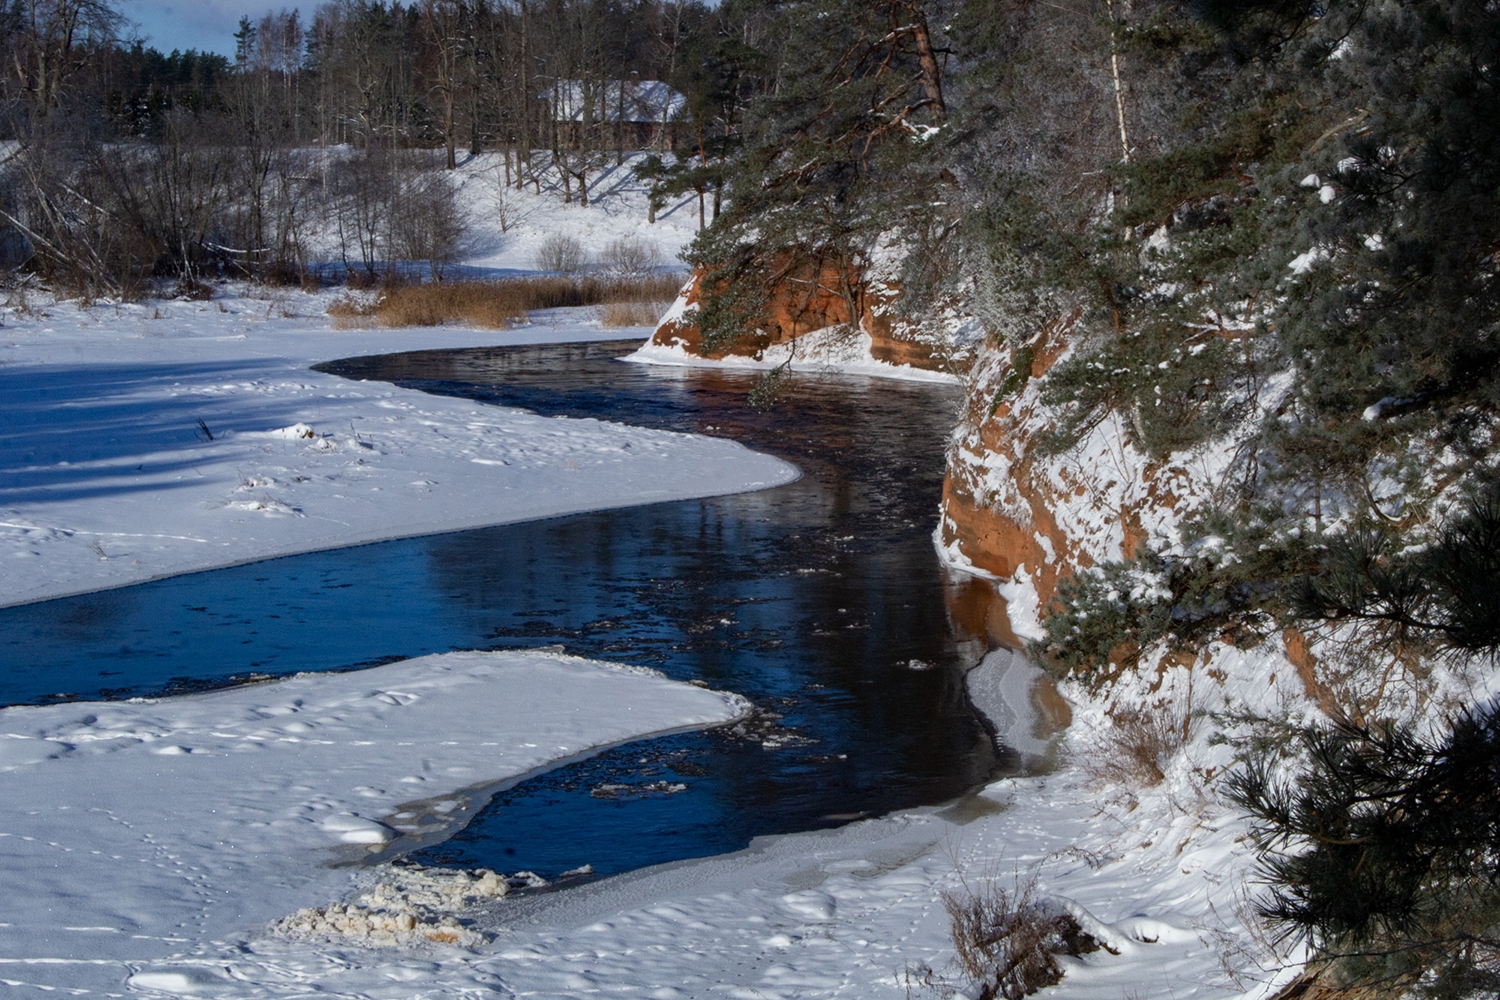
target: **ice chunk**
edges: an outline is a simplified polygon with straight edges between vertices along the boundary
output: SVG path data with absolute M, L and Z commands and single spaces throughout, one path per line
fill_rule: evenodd
M 342 813 L 324 818 L 319 825 L 323 830 L 335 834 L 340 842 L 351 844 L 385 844 L 395 838 L 395 831 L 383 824 L 347 813 Z

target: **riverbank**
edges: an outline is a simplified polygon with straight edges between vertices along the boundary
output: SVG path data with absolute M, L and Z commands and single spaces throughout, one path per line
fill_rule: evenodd
M 1062 962 L 1065 977 L 1045 995 L 1110 1000 L 1123 996 L 1265 998 L 1297 971 L 1257 952 L 1232 860 L 1245 833 L 1242 821 L 1201 795 L 1201 760 L 1175 763 L 1161 784 L 1138 795 L 1072 766 L 1049 775 L 1003 780 L 949 807 L 911 810 L 822 832 L 763 838 L 743 852 L 640 871 L 565 891 L 466 901 L 467 948 L 428 939 L 384 943 L 370 934 L 289 934 L 265 929 L 213 938 L 204 925 L 151 944 L 97 927 L 55 931 L 35 953 L 48 961 L 0 960 L 0 974 L 10 983 L 152 996 L 361 997 L 506 995 L 548 997 L 891 997 L 948 995 L 921 985 L 930 969 L 934 980 L 954 979 L 944 893 L 959 899 L 992 885 L 1009 892 L 1034 878 L 1037 896 L 1067 910 L 1103 948 Z M 380 867 L 313 872 L 295 867 L 250 894 L 258 907 L 323 889 L 329 903 L 383 897 L 379 885 L 409 878 Z M 201 874 L 176 837 L 148 845 L 162 878 L 196 891 Z M 330 843 L 337 835 L 303 817 L 300 828 Z M 376 760 L 382 790 L 391 772 Z M 288 875 L 305 877 L 290 893 Z
M 446 653 L 353 672 L 315 674 L 174 698 L 0 709 L 0 862 L 6 887 L 5 922 L 0 928 L 0 969 L 42 967 L 48 975 L 24 978 L 44 989 L 106 990 L 124 985 L 187 993 L 226 983 L 211 975 L 153 969 L 176 952 L 213 949 L 228 962 L 225 942 L 287 914 L 288 910 L 340 897 L 361 880 L 351 865 L 403 837 L 430 835 L 472 812 L 474 791 L 581 754 L 652 733 L 724 723 L 749 709 L 743 698 L 670 681 L 650 672 L 547 652 Z M 441 941 L 450 926 L 432 922 L 408 926 Z
M 355 384 L 307 368 L 338 357 L 406 350 L 619 337 L 622 331 L 601 329 L 591 310 L 561 310 L 507 332 L 445 327 L 399 330 L 332 331 L 323 313 L 335 293 L 269 292 L 262 298 L 242 289 L 205 302 L 181 301 L 84 307 L 68 301 L 33 306 L 24 314 L 7 312 L 0 341 L 0 603 L 7 606 L 294 553 L 617 506 L 767 488 L 796 478 L 795 467 L 728 442 L 589 420 L 559 421 L 378 384 Z

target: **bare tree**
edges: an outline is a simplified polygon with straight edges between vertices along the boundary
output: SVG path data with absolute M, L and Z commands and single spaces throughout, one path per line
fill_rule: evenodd
M 10 68 L 21 90 L 29 97 L 32 111 L 37 118 L 45 117 L 57 107 L 72 80 L 87 64 L 91 54 L 101 47 L 113 44 L 123 18 L 106 0 L 17 0 L 14 8 L 21 28 L 10 52 Z
M 455 111 L 461 96 L 467 59 L 466 30 L 470 12 L 462 0 L 422 0 L 420 8 L 420 24 L 426 47 L 431 82 L 427 92 L 436 97 L 446 152 L 447 169 L 456 168 Z

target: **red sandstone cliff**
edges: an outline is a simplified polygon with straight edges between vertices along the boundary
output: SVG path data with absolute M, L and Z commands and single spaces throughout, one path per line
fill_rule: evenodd
M 789 343 L 810 333 L 841 327 L 857 329 L 870 337 L 869 358 L 874 361 L 932 371 L 953 371 L 957 358 L 950 346 L 900 321 L 893 307 L 894 293 L 888 286 L 867 281 L 826 264 L 815 275 L 811 268 L 790 270 L 769 289 L 765 326 L 705 355 L 701 350 L 701 335 L 694 316 L 701 298 L 702 271 L 695 272 L 676 304 L 648 342 L 653 346 L 680 349 L 692 355 L 718 359 L 733 355 L 759 359 L 769 347 Z
M 1045 453 L 1037 444 L 1059 419 L 1041 400 L 1040 380 L 1080 336 L 1078 314 L 1056 318 L 1025 344 L 991 343 L 982 348 L 966 382 L 969 397 L 950 446 L 938 541 L 949 560 L 1013 582 L 1018 624 L 1033 624 L 1055 595 L 1060 580 L 1097 562 L 1132 557 L 1147 538 L 1175 539 L 1180 514 L 1195 504 L 1204 486 L 1182 463 L 1154 461 L 1134 449 L 1129 431 L 1116 416 L 1107 418 L 1074 447 L 1057 454 Z M 1010 378 L 1017 363 L 1027 368 Z

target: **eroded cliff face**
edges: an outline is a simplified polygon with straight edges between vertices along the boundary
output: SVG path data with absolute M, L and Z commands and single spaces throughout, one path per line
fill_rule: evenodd
M 1232 483 L 1243 441 L 1231 437 L 1155 460 L 1136 448 L 1129 419 L 1110 414 L 1075 443 L 1061 450 L 1045 447 L 1062 414 L 1042 400 L 1042 377 L 1084 337 L 1077 315 L 1057 319 L 1025 345 L 982 345 L 966 380 L 967 402 L 950 442 L 937 543 L 949 564 L 996 577 L 1013 630 L 1023 639 L 1042 638 L 1041 620 L 1065 579 L 1097 563 L 1132 558 L 1148 543 L 1160 553 L 1184 553 L 1183 521 Z M 1136 679 L 1109 684 L 1106 701 L 1156 698 L 1163 671 L 1217 672 L 1216 680 L 1256 684 L 1291 692 L 1331 718 L 1362 719 L 1368 705 L 1383 703 L 1386 693 L 1350 660 L 1312 635 L 1290 628 L 1267 638 L 1258 650 L 1242 650 L 1219 640 L 1195 650 L 1165 644 L 1148 651 L 1123 642 L 1109 654 L 1113 665 Z M 992 641 L 1011 642 L 990 632 Z
M 695 315 L 702 299 L 702 271 L 695 272 L 674 306 L 655 331 L 649 343 L 656 347 L 678 349 L 689 355 L 718 360 L 733 356 L 760 359 L 772 347 L 788 345 L 812 333 L 840 328 L 863 333 L 870 340 L 865 350 L 870 360 L 893 366 L 906 366 L 930 372 L 955 372 L 967 359 L 966 352 L 956 352 L 951 341 L 924 335 L 909 323 L 902 322 L 893 305 L 897 292 L 892 286 L 826 264 L 814 274 L 813 268 L 791 269 L 767 290 L 766 320 L 762 328 L 704 354 Z
M 966 381 L 967 406 L 958 423 L 950 447 L 937 542 L 950 562 L 1009 581 L 1007 592 L 1018 627 L 1035 635 L 1041 614 L 1065 578 L 1098 562 L 1133 557 L 1147 539 L 1170 545 L 1177 540 L 1180 516 L 1199 502 L 1205 478 L 1182 463 L 1152 461 L 1133 447 L 1128 429 L 1115 415 L 1105 418 L 1074 446 L 1054 453 L 1041 446 L 1060 415 L 1041 401 L 1040 380 L 1082 337 L 1078 314 L 1060 316 L 1024 345 L 990 344 L 982 347 Z
M 1148 539 L 1167 549 L 1177 543 L 1180 517 L 1199 503 L 1217 470 L 1214 460 L 1152 461 L 1134 448 L 1128 425 L 1115 415 L 1107 416 L 1073 447 L 1053 453 L 1040 446 L 1061 416 L 1041 400 L 1041 379 L 1085 334 L 1079 313 L 1058 316 L 1024 345 L 988 340 L 965 344 L 963 316 L 949 317 L 946 336 L 925 335 L 900 318 L 893 305 L 897 290 L 889 283 L 861 281 L 830 266 L 817 273 L 791 271 L 769 290 L 766 325 L 731 344 L 701 355 L 701 334 L 694 317 L 702 296 L 701 275 L 696 273 L 650 340 L 651 347 L 714 360 L 773 357 L 793 342 L 835 327 L 865 335 L 869 359 L 929 371 L 946 371 L 962 379 L 967 397 L 949 449 L 937 541 L 948 563 L 1004 581 L 1012 618 L 1027 638 L 1039 634 L 1039 619 L 1065 578 L 1098 562 L 1132 557 Z

